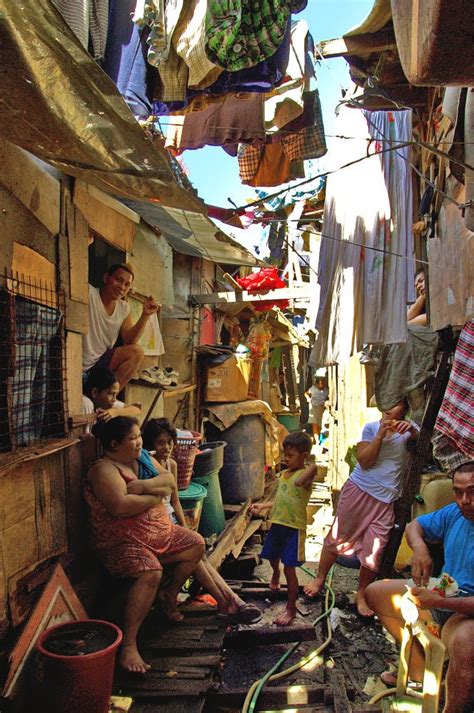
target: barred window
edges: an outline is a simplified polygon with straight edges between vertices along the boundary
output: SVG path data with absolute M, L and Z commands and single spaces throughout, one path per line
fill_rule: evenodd
M 30 277 L 6 271 L 0 278 L 0 451 L 4 452 L 31 445 L 42 439 L 63 437 L 66 432 L 65 375 L 65 327 L 64 323 L 65 307 L 64 293 L 56 291 L 52 285 Z

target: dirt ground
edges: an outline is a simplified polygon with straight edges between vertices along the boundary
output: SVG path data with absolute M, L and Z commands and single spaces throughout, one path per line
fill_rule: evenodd
M 355 704 L 366 704 L 374 692 L 372 683 L 370 695 L 362 693 L 369 676 L 374 677 L 377 690 L 385 688 L 378 680 L 378 675 L 387 668 L 387 663 L 396 661 L 396 648 L 383 631 L 377 620 L 364 621 L 358 616 L 353 601 L 358 575 L 357 570 L 336 565 L 332 584 L 336 597 L 335 608 L 331 616 L 333 631 L 332 641 L 324 653 L 324 660 L 307 667 L 273 685 L 300 684 L 323 684 L 329 680 L 329 669 L 338 669 L 344 674 L 346 686 L 355 689 Z M 250 649 L 228 651 L 222 673 L 222 688 L 227 689 L 249 686 L 268 670 L 292 644 L 267 645 Z M 327 635 L 326 622 L 320 622 L 316 627 L 316 640 L 303 642 L 284 664 L 286 669 L 322 643 Z M 301 597 L 301 611 L 297 616 L 296 623 L 313 623 L 323 610 L 324 600 L 320 598 L 313 602 Z M 253 601 L 263 610 L 263 620 L 255 626 L 270 625 L 275 617 L 285 606 L 285 601 L 273 602 L 269 600 Z M 254 577 L 268 582 L 270 568 L 266 562 L 255 569 Z M 299 569 L 298 576 L 301 585 L 311 578 Z M 308 567 L 315 568 L 314 564 L 308 563 Z

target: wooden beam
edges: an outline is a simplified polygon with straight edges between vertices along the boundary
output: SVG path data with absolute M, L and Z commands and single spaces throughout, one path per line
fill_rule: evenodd
M 294 299 L 296 300 L 305 299 L 309 299 L 315 294 L 308 283 L 303 285 L 266 291 L 244 291 L 240 292 L 234 291 L 226 291 L 199 295 L 193 294 L 189 296 L 189 304 L 215 304 L 238 303 Z
M 328 688 L 324 685 L 297 684 L 291 685 L 286 686 L 270 687 L 265 688 L 259 697 L 259 708 L 271 706 L 285 706 L 289 704 L 292 706 L 296 706 L 308 704 L 323 703 L 327 694 Z M 226 706 L 230 708 L 241 707 L 248 693 L 248 688 L 236 688 L 213 692 L 209 692 L 207 699 L 208 704 L 210 704 L 210 710 L 215 710 L 216 706 Z
M 208 560 L 213 567 L 217 569 L 222 563 L 226 557 L 235 547 L 244 536 L 250 519 L 250 513 L 251 499 L 249 498 L 238 513 L 228 522 L 225 528 L 216 541 L 214 548 L 208 556 Z
M 396 49 L 396 42 L 393 30 L 385 30 L 374 33 L 368 33 L 359 35 L 327 40 L 318 43 L 315 55 L 316 60 L 320 58 L 320 54 L 325 58 L 343 57 L 349 55 L 368 55 L 374 53 L 381 52 L 388 49 Z
M 242 649 L 251 648 L 257 646 L 267 646 L 273 644 L 302 641 L 311 641 L 316 639 L 315 625 L 303 623 L 305 624 L 296 624 L 286 627 L 264 626 L 260 626 L 250 629 L 240 629 L 236 631 L 232 631 L 226 635 L 225 642 L 225 647 L 229 649 Z

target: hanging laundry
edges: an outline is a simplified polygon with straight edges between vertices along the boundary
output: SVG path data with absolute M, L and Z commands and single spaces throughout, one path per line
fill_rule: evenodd
M 277 186 L 295 177 L 295 171 L 301 177 L 300 170 L 291 164 L 313 158 L 319 158 L 325 154 L 327 150 L 324 135 L 324 128 L 322 124 L 322 117 L 318 117 L 318 123 L 296 133 L 289 133 L 282 138 L 280 142 L 270 143 L 263 146 L 245 145 L 240 145 L 238 153 L 239 173 L 243 184 L 255 186 Z
M 229 71 L 236 71 L 253 66 L 273 55 L 281 44 L 290 13 L 290 0 L 209 0 L 205 23 L 206 41 L 206 52 L 211 61 Z
M 68 25 L 87 51 L 89 48 L 89 38 L 91 44 L 93 57 L 97 60 L 102 59 L 104 55 L 108 29 L 109 0 L 51 0 L 53 4 L 61 14 Z
M 321 299 L 316 324 L 318 335 L 310 360 L 312 367 L 346 362 L 356 346 L 363 343 L 382 344 L 405 342 L 407 333 L 406 305 L 413 281 L 413 239 L 411 231 L 411 184 L 404 149 L 393 151 L 385 164 L 384 154 L 376 155 L 373 139 L 377 136 L 379 149 L 389 147 L 389 141 L 402 142 L 410 138 L 411 112 L 368 112 L 342 107 L 337 118 L 334 133 L 355 138 L 349 140 L 337 139 L 330 157 L 334 169 L 359 159 L 358 163 L 340 169 L 328 176 L 318 272 L 318 279 L 321 289 Z
M 200 110 L 213 101 L 212 95 L 220 95 L 232 92 L 236 93 L 249 92 L 265 93 L 273 89 L 284 77 L 288 63 L 290 46 L 290 22 L 288 22 L 282 43 L 273 56 L 253 67 L 235 72 L 229 72 L 223 71 L 216 81 L 206 88 L 198 90 L 187 89 L 185 99 L 180 101 L 155 102 L 153 114 L 158 115 L 165 115 L 171 112 L 183 113 L 183 109 L 192 102 L 196 104 L 196 110 Z
M 277 131 L 301 115 L 304 108 L 304 93 L 316 89 L 316 78 L 314 62 L 314 43 L 305 21 L 291 22 L 291 36 L 289 58 L 284 79 L 274 90 L 267 94 L 265 104 L 265 127 L 268 133 Z
M 140 31 L 137 25 L 132 22 L 131 15 L 136 5 L 136 0 L 110 0 L 109 30 L 103 66 L 104 70 L 114 82 L 136 118 L 145 120 L 151 115 L 153 110 L 152 106 L 154 93 L 154 86 L 158 77 L 157 73 L 146 61 L 148 50 L 147 39 L 149 31 L 148 27 Z
M 171 38 L 171 44 L 166 61 L 159 53 L 155 53 L 153 58 L 160 77 L 160 87 L 155 98 L 161 102 L 182 101 L 186 99 L 187 87 L 199 89 L 205 88 L 214 83 L 223 70 L 208 59 L 205 49 L 205 17 L 207 4 L 206 0 L 189 0 L 183 6 L 177 23 Z M 167 27 L 168 10 L 168 3 L 165 7 L 165 23 Z
M 214 105 L 203 111 L 188 113 L 184 118 L 181 126 L 175 121 L 169 126 L 166 138 L 165 147 L 170 148 L 179 153 L 187 149 L 196 149 L 208 145 L 221 146 L 243 142 L 265 142 L 265 132 L 263 124 L 263 104 L 264 98 L 262 94 L 251 93 L 238 95 L 230 94 L 222 96 L 219 103 Z
M 149 45 L 148 56 L 149 63 L 153 65 L 157 59 L 168 46 L 167 40 L 165 18 L 165 0 L 138 0 L 132 19 L 139 27 L 150 26 L 150 31 L 147 38 L 147 44 Z

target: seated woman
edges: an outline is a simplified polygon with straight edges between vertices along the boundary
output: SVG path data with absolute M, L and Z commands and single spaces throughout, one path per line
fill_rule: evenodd
M 158 418 L 149 420 L 143 431 L 143 440 L 144 448 L 139 460 L 140 464 L 139 477 L 145 479 L 156 474 L 153 467 L 149 468 L 147 461 L 150 457 L 147 451 L 154 451 L 156 460 L 160 467 L 160 472 L 167 472 L 173 474 L 174 487 L 170 495 L 164 497 L 163 500 L 171 521 L 185 527 L 186 523 L 183 511 L 179 499 L 177 485 L 177 465 L 171 456 L 172 452 L 177 440 L 177 432 L 168 419 L 164 418 Z M 220 613 L 227 615 L 234 623 L 253 624 L 260 620 L 262 615 L 258 607 L 254 605 L 246 603 L 234 593 L 227 583 L 204 556 L 194 571 L 193 575 L 200 585 L 216 599 Z
M 121 666 L 131 672 L 144 673 L 151 667 L 144 662 L 137 649 L 137 634 L 154 601 L 161 581 L 163 564 L 173 563 L 171 578 L 165 590 L 160 590 L 160 600 L 168 617 L 179 622 L 181 618 L 176 602 L 179 591 L 202 557 L 205 549 L 203 538 L 197 533 L 172 523 L 163 504 L 163 498 L 170 495 L 175 485 L 172 474 L 162 473 L 147 481 L 138 481 L 138 461 L 142 448 L 142 439 L 137 419 L 119 416 L 109 421 L 97 423 L 93 430 L 104 450 L 104 457 L 92 465 L 86 477 L 84 487 L 85 497 L 88 504 L 92 538 L 101 560 L 112 576 L 135 579 L 128 594 L 124 615 L 122 648 L 120 658 Z

